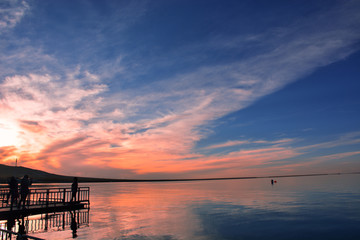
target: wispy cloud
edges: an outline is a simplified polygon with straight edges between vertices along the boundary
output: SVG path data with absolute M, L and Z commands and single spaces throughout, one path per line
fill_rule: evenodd
M 321 156 L 314 158 L 312 164 L 316 163 L 317 164 L 321 162 L 327 162 L 331 160 L 337 160 L 357 155 L 360 155 L 360 151 L 354 151 L 356 152 L 351 152 L 339 153 L 333 154 L 322 156 Z
M 21 20 L 25 14 L 29 9 L 29 6 L 26 1 L 22 0 L 6 0 L 1 3 L 0 8 L 0 34 L 6 29 L 15 27 Z
M 209 146 L 202 149 L 214 149 L 228 147 L 243 145 L 251 145 L 249 144 L 255 145 L 264 144 L 271 145 L 288 144 L 294 141 L 294 139 L 282 139 L 273 141 L 263 140 L 258 140 L 252 141 L 246 140 L 228 141 L 227 142 Z
M 340 146 L 345 146 L 354 145 L 360 143 L 360 132 L 354 132 L 350 133 L 347 133 L 343 135 L 339 138 L 335 140 L 326 142 L 309 145 L 303 146 L 304 147 L 299 147 L 300 150 L 304 150 L 319 149 L 323 149 L 332 148 Z
M 191 116 L 207 115 L 203 122 L 199 122 L 199 126 L 233 111 L 241 109 L 249 105 L 258 99 L 283 87 L 287 84 L 308 74 L 320 67 L 342 59 L 358 49 L 354 46 L 360 37 L 356 30 L 360 24 L 356 11 L 344 7 L 327 13 L 323 13 L 320 20 L 312 18 L 306 19 L 298 25 L 294 25 L 288 28 L 281 29 L 281 34 L 270 32 L 258 37 L 265 43 L 273 47 L 250 58 L 225 64 L 206 66 L 200 67 L 186 74 L 182 73 L 176 76 L 144 86 L 138 85 L 136 90 L 127 92 L 128 96 L 118 97 L 120 101 L 125 97 L 131 102 L 136 103 L 136 115 L 141 118 L 157 118 L 159 113 L 181 115 L 190 109 L 194 109 Z M 327 18 L 338 19 L 330 28 L 328 25 Z M 325 25 L 324 29 L 320 27 L 315 29 L 311 26 L 315 20 L 319 26 Z M 194 104 L 197 104 L 196 112 Z M 343 16 L 344 12 L 348 14 Z

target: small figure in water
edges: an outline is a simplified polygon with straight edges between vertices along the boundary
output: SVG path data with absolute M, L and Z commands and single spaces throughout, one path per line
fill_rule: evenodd
M 274 180 L 272 178 L 271 180 L 271 184 L 273 185 L 274 184 Z
M 30 192 L 29 187 L 32 183 L 32 181 L 30 180 L 28 175 L 25 175 L 22 179 L 20 185 L 20 201 L 18 205 L 18 209 L 19 208 L 21 207 L 21 203 L 23 203 L 23 208 L 25 208 L 26 199 Z
M 74 177 L 73 182 L 71 187 L 72 191 L 71 203 L 72 201 L 76 201 L 76 196 L 78 189 L 78 178 L 76 177 Z

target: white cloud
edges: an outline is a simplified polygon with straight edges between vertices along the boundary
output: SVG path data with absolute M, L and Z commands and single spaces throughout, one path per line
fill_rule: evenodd
M 19 124 L 19 132 L 23 140 L 22 145 L 22 150 L 37 151 L 49 142 L 49 137 L 54 140 L 62 137 L 80 133 L 87 130 L 83 128 L 83 121 L 88 121 L 95 117 L 98 110 L 101 106 L 101 99 L 98 95 L 107 89 L 105 85 L 94 83 L 91 77 L 89 81 L 71 78 L 66 78 L 58 76 L 40 75 L 31 74 L 27 76 L 17 76 L 7 77 L 0 85 L 0 106 L 1 118 Z

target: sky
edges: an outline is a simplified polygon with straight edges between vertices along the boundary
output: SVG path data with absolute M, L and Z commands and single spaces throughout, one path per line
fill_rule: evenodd
M 0 0 L 0 163 L 14 166 L 17 158 L 19 165 L 59 174 L 94 177 L 147 179 L 258 176 L 360 171 L 360 1 L 321 0 L 309 1 L 252 0 L 230 1 L 144 0 L 122 1 L 58 0 L 52 1 L 30 0 Z

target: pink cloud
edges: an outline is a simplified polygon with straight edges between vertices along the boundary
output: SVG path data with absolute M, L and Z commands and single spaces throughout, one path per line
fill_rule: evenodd
M 205 149 L 213 149 L 227 147 L 235 146 L 240 145 L 251 143 L 248 141 L 241 141 L 237 140 L 239 141 L 229 141 L 225 143 L 214 145 L 209 146 L 204 148 Z

